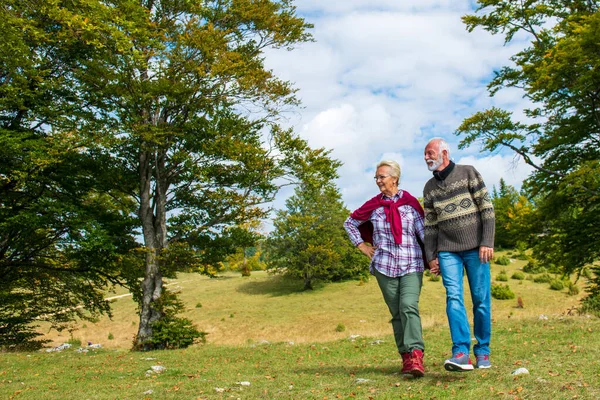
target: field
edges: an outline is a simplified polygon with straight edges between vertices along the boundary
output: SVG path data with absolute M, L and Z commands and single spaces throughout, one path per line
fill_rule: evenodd
M 76 352 L 77 346 L 60 352 L 6 353 L 0 355 L 0 398 L 29 399 L 263 399 L 408 398 L 420 399 L 473 398 L 520 399 L 600 399 L 600 364 L 598 360 L 600 321 L 594 317 L 577 315 L 573 311 L 583 293 L 571 297 L 567 292 L 550 290 L 548 283 L 509 279 L 507 283 L 516 295 L 514 300 L 493 300 L 492 369 L 459 374 L 446 372 L 441 364 L 450 354 L 450 339 L 446 321 L 443 284 L 425 279 L 420 304 L 426 345 L 426 376 L 420 380 L 399 375 L 401 363 L 394 347 L 388 313 L 375 281 L 328 284 L 309 292 L 299 291 L 301 284 L 255 271 L 248 279 L 230 273 L 216 279 L 184 274 L 169 283 L 169 289 L 178 290 L 187 307 L 185 316 L 193 320 L 201 330 L 208 332 L 207 344 L 194 346 L 184 350 L 135 353 L 128 350 L 137 327 L 136 307 L 127 293 L 112 292 L 114 317 L 95 322 L 81 322 L 70 332 L 47 332 L 53 347 L 68 341 L 101 344 L 103 349 Z M 492 265 L 492 280 L 503 269 L 509 276 L 524 265 L 523 261 L 516 260 L 507 266 Z M 153 365 L 166 368 L 162 373 L 147 373 Z M 522 366 L 530 373 L 516 376 L 511 373 Z M 523 308 L 517 307 L 517 297 L 521 298 Z

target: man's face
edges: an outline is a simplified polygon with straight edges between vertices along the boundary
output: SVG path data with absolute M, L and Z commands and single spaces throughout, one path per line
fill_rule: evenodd
M 432 142 L 427 145 L 424 152 L 424 158 L 427 164 L 428 169 L 431 171 L 436 171 L 440 169 L 444 161 L 443 157 L 443 153 L 439 151 L 439 142 Z

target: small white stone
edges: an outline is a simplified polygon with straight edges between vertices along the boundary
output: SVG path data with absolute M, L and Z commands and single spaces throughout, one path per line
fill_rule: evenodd
M 247 381 L 243 381 L 241 382 L 237 382 L 238 385 L 243 386 L 250 386 L 251 384 L 251 383 Z
M 226 390 L 224 388 L 220 388 L 219 387 L 215 388 L 215 391 L 218 393 L 222 393 Z
M 548 317 L 546 315 L 542 314 L 539 316 L 540 321 L 541 320 L 548 320 Z
M 147 395 L 154 393 L 153 392 L 153 391 L 154 390 L 150 389 L 148 390 L 142 394 Z
M 369 383 L 367 382 L 372 382 L 372 380 L 368 379 L 361 378 L 357 378 L 355 382 L 358 384 Z
M 512 372 L 512 375 L 518 375 L 525 374 L 529 374 L 529 371 L 525 368 L 521 367 Z
M 161 373 L 165 371 L 167 369 L 163 366 L 157 365 L 159 366 L 151 366 L 152 371 L 156 373 Z

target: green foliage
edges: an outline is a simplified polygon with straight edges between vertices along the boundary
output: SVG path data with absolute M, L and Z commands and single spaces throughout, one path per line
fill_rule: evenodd
M 504 281 L 504 282 L 508 281 L 508 276 L 506 272 L 507 271 L 503 271 L 496 275 L 495 280 L 498 281 Z
M 511 248 L 515 246 L 517 237 L 509 228 L 512 221 L 510 220 L 509 211 L 517 201 L 519 196 L 516 190 L 511 186 L 506 184 L 503 178 L 500 178 L 499 189 L 498 191 L 494 185 L 492 192 L 492 202 L 494 206 L 496 226 L 495 235 L 495 245 L 499 248 Z M 504 266 L 509 264 L 500 264 Z
M 341 323 L 340 323 L 336 326 L 335 331 L 338 332 L 344 332 L 346 329 L 345 325 Z
M 429 281 L 436 282 L 437 282 L 441 281 L 441 276 L 439 275 L 434 274 L 430 274 L 429 277 Z
M 509 286 L 508 285 L 496 284 L 492 284 L 491 289 L 491 293 L 493 298 L 500 300 L 506 300 L 515 298 L 515 294 L 511 290 Z
M 528 258 L 528 263 L 523 267 L 523 271 L 527 273 L 536 274 L 541 273 L 546 271 L 546 268 L 539 263 L 536 259 L 529 257 Z
M 519 271 L 516 271 L 512 274 L 511 279 L 520 280 L 524 280 L 525 278 L 525 274 L 523 272 Z
M 152 337 L 141 341 L 137 338 L 134 338 L 134 350 L 173 349 L 186 348 L 196 343 L 204 343 L 207 333 L 199 331 L 189 319 L 176 316 L 185 309 L 183 302 L 178 298 L 176 294 L 168 291 L 163 291 L 160 301 L 156 303 L 158 308 L 162 315 L 162 318 L 155 320 L 152 324 Z
M 600 318 L 600 297 L 588 295 L 582 301 L 580 308 L 580 312 L 584 314 L 590 314 Z
M 553 279 L 550 283 L 550 287 L 552 290 L 556 290 L 559 291 L 563 289 L 564 289 L 564 284 L 561 280 L 557 279 Z
M 521 88 L 530 105 L 524 112 L 524 121 L 515 120 L 511 112 L 495 108 L 479 112 L 463 121 L 456 133 L 463 136 L 461 148 L 478 142 L 484 150 L 494 152 L 503 147 L 512 150 L 535 169 L 524 185 L 525 194 L 536 203 L 533 208 L 524 203 L 520 210 L 523 218 L 517 218 L 527 241 L 533 245 L 534 256 L 545 265 L 555 265 L 554 271 L 568 275 L 592 264 L 600 258 L 600 224 L 591 216 L 600 213 L 600 147 L 597 142 L 600 131 L 600 110 L 597 106 L 600 63 L 600 14 L 597 2 L 559 0 L 550 2 L 539 0 L 516 2 L 505 0 L 481 0 L 476 14 L 462 17 L 470 32 L 480 27 L 494 34 L 502 34 L 508 44 L 518 33 L 519 41 L 526 37 L 531 40 L 531 44 L 511 57 L 511 65 L 498 70 L 489 86 L 491 95 L 504 88 Z
M 109 332 L 107 339 L 110 340 L 114 340 L 114 336 L 113 334 Z
M 494 263 L 504 266 L 510 265 L 510 259 L 505 255 L 503 255 L 494 259 Z
M 568 294 L 572 296 L 578 295 L 580 291 L 578 286 L 574 283 L 571 281 L 569 279 L 566 285 L 566 286 L 568 290 Z
M 549 283 L 553 281 L 554 279 L 552 276 L 547 273 L 543 273 L 543 274 L 537 276 L 532 280 L 536 283 Z
M 343 225 L 349 213 L 342 203 L 340 194 L 336 186 L 328 178 L 319 178 L 324 171 L 329 175 L 334 175 L 340 163 L 332 160 L 319 170 L 306 169 L 305 182 L 297 187 L 294 194 L 286 201 L 286 210 L 278 210 L 274 223 L 275 228 L 265 243 L 265 251 L 269 268 L 295 278 L 302 279 L 304 283 L 304 289 L 312 289 L 314 280 L 331 281 L 338 281 L 350 279 L 368 279 L 368 260 L 348 240 Z

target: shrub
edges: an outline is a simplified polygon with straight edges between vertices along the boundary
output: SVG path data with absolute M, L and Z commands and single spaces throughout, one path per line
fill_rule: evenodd
M 600 297 L 592 295 L 589 295 L 582 300 L 582 304 L 580 310 L 581 313 L 588 313 L 600 318 Z
M 199 301 L 197 304 L 196 302 L 195 308 L 202 308 L 202 305 Z
M 439 275 L 434 274 L 430 274 L 429 279 L 429 281 L 436 282 L 440 281 L 441 280 L 441 276 Z
M 113 334 L 109 332 L 108 336 L 108 340 L 114 340 L 114 336 Z
M 529 257 L 528 259 L 527 257 L 528 263 L 523 267 L 523 271 L 527 273 L 531 273 L 535 274 L 545 272 L 546 270 L 538 261 L 533 258 Z
M 573 282 L 569 281 L 567 284 L 568 292 L 568 294 L 572 296 L 580 294 L 579 293 L 579 287 L 575 284 Z
M 65 342 L 69 344 L 73 347 L 81 347 L 82 342 L 81 341 L 80 339 L 71 337 L 70 339 Z
M 508 281 L 508 276 L 506 272 L 507 271 L 503 271 L 496 275 L 495 279 L 496 281 L 500 281 L 504 282 Z
M 493 298 L 500 300 L 506 300 L 515 298 L 515 294 L 513 293 L 508 285 L 494 284 L 493 284 L 491 288 L 491 293 Z
M 563 289 L 564 287 L 564 285 L 562 281 L 558 279 L 552 279 L 550 283 L 550 289 L 559 291 Z
M 523 272 L 519 271 L 516 271 L 512 274 L 511 279 L 520 280 L 524 280 L 525 278 L 525 274 Z
M 156 304 L 157 309 L 163 314 L 162 318 L 152 323 L 152 337 L 140 345 L 136 337 L 134 337 L 134 350 L 172 349 L 185 348 L 197 342 L 205 343 L 207 333 L 199 331 L 189 319 L 178 317 L 177 314 L 185 310 L 183 302 L 177 298 L 176 294 L 165 290 Z
M 550 283 L 553 279 L 549 274 L 545 273 L 540 275 L 539 275 L 534 278 L 534 282 L 537 283 Z
M 346 329 L 344 325 L 345 324 L 340 323 L 336 326 L 335 331 L 338 332 L 344 332 Z
M 499 265 L 506 266 L 510 264 L 510 259 L 505 255 L 501 255 L 503 256 L 497 257 L 494 261 L 495 263 Z

